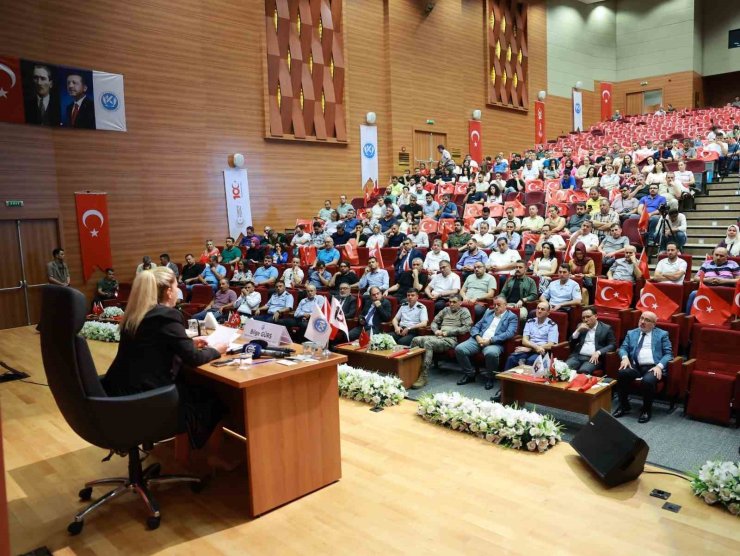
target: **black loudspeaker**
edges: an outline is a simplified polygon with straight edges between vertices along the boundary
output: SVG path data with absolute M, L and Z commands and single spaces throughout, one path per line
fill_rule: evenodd
M 649 448 L 645 441 L 633 433 L 607 412 L 602 409 L 589 422 L 572 440 L 571 445 L 595 472 L 607 486 L 612 487 L 637 478 L 643 471 Z

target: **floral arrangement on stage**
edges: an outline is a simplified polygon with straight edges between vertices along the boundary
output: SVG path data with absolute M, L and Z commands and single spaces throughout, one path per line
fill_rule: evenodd
M 377 408 L 386 407 L 399 404 L 406 395 L 406 391 L 398 377 L 383 375 L 343 364 L 338 367 L 338 379 L 340 395 L 349 399 L 373 404 Z
M 79 335 L 87 339 L 96 340 L 106 342 L 120 342 L 120 330 L 118 324 L 92 321 L 88 321 L 84 323 Z
M 707 461 L 702 467 L 699 472 L 691 481 L 691 487 L 695 495 L 700 496 L 707 504 L 712 505 L 718 502 L 725 506 L 733 515 L 740 516 L 740 462 L 724 461 Z
M 376 351 L 389 350 L 396 346 L 396 342 L 390 334 L 380 333 L 378 334 L 373 334 L 370 339 L 368 350 L 371 351 Z
M 578 373 L 574 370 L 569 368 L 567 364 L 563 361 L 557 360 L 559 359 L 554 359 L 550 371 L 551 375 L 555 381 L 562 382 L 570 382 Z
M 423 419 L 456 430 L 473 434 L 488 441 L 508 447 L 531 451 L 544 452 L 561 440 L 562 425 L 549 416 L 544 416 L 532 411 L 467 397 L 456 392 L 448 393 L 427 394 L 420 397 L 417 412 Z
M 104 307 L 101 317 L 104 318 L 109 318 L 109 319 L 122 317 L 124 315 L 124 311 L 119 307 L 114 306 Z

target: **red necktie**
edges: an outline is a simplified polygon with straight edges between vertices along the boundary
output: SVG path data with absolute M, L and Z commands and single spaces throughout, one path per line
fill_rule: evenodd
M 79 110 L 79 105 L 76 103 L 74 103 L 70 118 L 71 124 L 73 127 L 75 124 L 76 118 L 78 114 Z

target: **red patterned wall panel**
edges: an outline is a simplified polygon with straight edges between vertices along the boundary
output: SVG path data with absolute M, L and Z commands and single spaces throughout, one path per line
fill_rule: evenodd
M 487 35 L 488 83 L 488 104 L 521 110 L 528 110 L 529 103 L 527 83 L 528 71 L 527 12 L 526 4 L 516 0 L 487 0 Z
M 312 141 L 347 142 L 344 99 L 345 83 L 344 43 L 342 33 L 342 0 L 265 0 L 265 12 L 267 47 L 267 117 L 268 137 Z

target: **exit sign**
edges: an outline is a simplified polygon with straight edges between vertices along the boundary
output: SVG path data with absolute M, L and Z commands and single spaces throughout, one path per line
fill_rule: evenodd
M 5 202 L 5 206 L 8 207 L 23 207 L 24 203 L 24 201 L 20 200 L 6 200 Z

